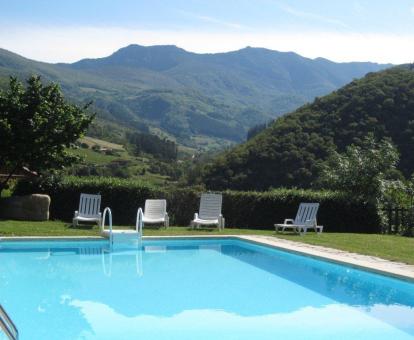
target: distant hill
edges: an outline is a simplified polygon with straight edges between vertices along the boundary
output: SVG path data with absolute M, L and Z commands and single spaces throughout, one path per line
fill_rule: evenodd
M 337 150 L 341 152 L 350 144 L 360 142 L 368 133 L 372 133 L 378 138 L 388 137 L 396 144 L 401 156 L 399 168 L 408 177 L 414 172 L 414 76 L 413 65 L 392 68 L 384 71 L 369 74 L 362 79 L 354 81 L 338 90 L 278 119 L 269 127 L 245 143 L 223 154 L 204 170 L 204 181 L 209 189 L 251 189 L 262 190 L 272 187 L 310 187 L 318 174 L 318 166 L 327 156 L 330 150 Z
M 96 59 L 85 59 L 72 64 L 51 64 L 32 61 L 0 48 L 0 86 L 5 84 L 7 75 L 16 75 L 23 78 L 32 73 L 41 74 L 45 79 L 60 82 L 65 94 L 75 101 L 82 102 L 92 100 L 99 111 L 99 117 L 137 129 L 144 124 L 165 133 L 184 145 L 197 144 L 197 135 L 217 140 L 239 142 L 245 138 L 247 130 L 252 126 L 269 120 L 294 109 L 318 96 L 324 95 L 356 78 L 362 77 L 368 72 L 380 70 L 390 66 L 371 63 L 336 63 L 320 58 L 312 60 L 293 53 L 278 52 L 260 48 L 247 48 L 229 53 L 199 54 L 188 52 L 175 46 L 150 46 L 131 45 L 117 51 L 108 57 Z

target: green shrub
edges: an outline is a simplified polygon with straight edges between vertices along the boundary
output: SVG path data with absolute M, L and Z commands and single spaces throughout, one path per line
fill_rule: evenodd
M 320 207 L 318 213 L 318 224 L 323 225 L 325 231 L 334 232 L 339 232 L 372 233 L 380 232 L 380 227 L 379 218 L 375 207 L 364 203 L 360 201 L 353 200 L 341 193 L 329 191 L 319 191 L 288 189 L 278 189 L 266 192 L 251 192 L 229 191 L 224 192 L 223 210 L 226 221 L 232 225 L 242 228 L 265 229 L 269 229 L 276 223 L 283 223 L 285 218 L 294 218 L 296 214 L 298 207 L 301 202 L 320 202 Z
M 303 202 L 317 202 L 321 204 L 318 216 L 318 223 L 324 225 L 326 231 L 335 232 L 354 232 L 369 233 L 380 232 L 379 217 L 374 207 L 355 200 L 336 192 L 287 189 L 278 189 L 273 191 L 263 192 L 247 192 L 227 191 L 223 192 L 223 213 L 228 227 L 267 229 L 272 229 L 274 223 L 282 223 L 285 218 L 294 218 L 299 204 Z M 166 198 L 168 209 L 172 225 L 188 225 L 192 218 L 194 213 L 198 211 L 200 191 L 193 188 L 157 188 L 135 180 L 129 180 L 114 178 L 90 177 L 83 178 L 75 177 L 66 177 L 62 179 L 52 179 L 37 183 L 21 182 L 16 186 L 15 194 L 46 193 L 51 196 L 51 217 L 56 219 L 71 220 L 73 213 L 78 207 L 80 193 L 102 194 L 102 209 L 108 205 L 112 210 L 114 224 L 134 224 L 138 207 L 144 207 L 145 199 L 152 198 Z
M 101 209 L 107 206 L 111 208 L 115 224 L 132 224 L 135 218 L 138 206 L 143 206 L 145 199 L 157 196 L 157 190 L 137 181 L 125 180 L 111 177 L 107 178 L 103 177 L 71 177 L 55 178 L 40 182 L 20 182 L 15 190 L 15 194 L 25 194 L 37 192 L 50 194 L 51 198 L 50 214 L 52 219 L 60 219 L 68 221 L 72 219 L 74 211 L 78 209 L 79 199 L 80 193 L 101 194 L 102 196 Z

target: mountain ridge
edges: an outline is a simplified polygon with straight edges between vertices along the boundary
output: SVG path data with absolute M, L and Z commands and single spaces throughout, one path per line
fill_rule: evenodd
M 69 98 L 81 103 L 92 100 L 101 118 L 133 127 L 145 124 L 186 145 L 192 144 L 197 136 L 234 142 L 241 142 L 251 126 L 273 119 L 300 106 L 316 97 L 330 92 L 352 80 L 368 73 L 389 67 L 389 64 L 363 63 L 335 63 L 330 61 L 305 58 L 293 52 L 281 52 L 260 48 L 247 47 L 233 52 L 200 54 L 189 52 L 174 45 L 143 46 L 134 44 L 120 49 L 106 57 L 94 59 L 83 59 L 71 64 L 65 63 L 51 64 L 33 61 L 0 48 L 0 85 L 5 83 L 5 77 L 12 74 L 24 79 L 31 73 L 38 73 L 47 81 L 61 82 L 63 91 Z
M 373 134 L 377 139 L 388 138 L 395 144 L 401 156 L 399 169 L 406 178 L 414 173 L 414 158 L 412 154 L 414 143 L 414 69 L 411 65 L 395 67 L 375 73 L 369 73 L 365 77 L 352 82 L 326 96 L 315 99 L 312 103 L 306 104 L 298 109 L 279 118 L 275 122 L 248 141 L 222 154 L 204 168 L 202 179 L 209 189 L 218 190 L 224 189 L 247 190 L 266 190 L 272 187 L 312 187 L 317 180 L 320 167 L 333 150 L 343 152 L 348 145 L 361 143 L 368 134 Z

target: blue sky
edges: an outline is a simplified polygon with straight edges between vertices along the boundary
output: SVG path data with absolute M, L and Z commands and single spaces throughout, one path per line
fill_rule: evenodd
M 98 57 L 107 55 L 119 48 L 132 43 L 147 45 L 158 44 L 173 44 L 195 52 L 219 52 L 238 49 L 249 45 L 284 51 L 294 51 L 305 56 L 313 58 L 320 56 L 337 61 L 370 61 L 400 63 L 414 61 L 414 0 L 377 1 L 373 0 L 220 0 L 154 0 L 150 1 L 136 0 L 0 0 L 0 46 L 33 59 L 52 62 L 70 62 L 86 57 Z

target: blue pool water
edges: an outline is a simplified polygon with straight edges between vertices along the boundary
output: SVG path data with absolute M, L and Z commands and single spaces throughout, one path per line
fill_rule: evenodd
M 0 302 L 13 318 L 20 331 L 21 339 L 250 339 L 414 339 L 414 284 L 404 281 L 273 249 L 234 239 L 215 239 L 211 240 L 162 240 L 144 241 L 139 249 L 129 246 L 109 251 L 107 241 L 49 242 L 0 242 Z

